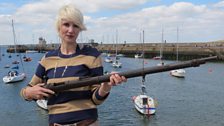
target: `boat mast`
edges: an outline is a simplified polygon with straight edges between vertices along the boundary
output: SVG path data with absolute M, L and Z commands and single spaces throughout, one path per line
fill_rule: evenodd
M 161 32 L 162 36 L 161 39 L 160 52 L 160 57 L 162 61 L 163 54 L 163 50 L 164 36 L 164 30 L 162 26 L 162 34 Z
M 17 52 L 16 45 L 17 47 L 16 38 L 16 34 L 15 33 L 14 22 L 12 18 L 12 25 L 13 35 L 14 41 L 14 45 L 15 49 L 14 47 L 15 51 L 15 55 Z M 19 54 L 21 65 L 22 63 L 23 73 L 25 71 L 23 65 L 22 58 L 21 60 L 21 55 Z
M 142 32 L 142 37 L 143 35 L 142 40 L 142 51 L 143 49 L 142 54 L 143 59 L 142 62 L 142 68 L 144 72 L 144 69 L 145 57 L 144 44 L 144 29 Z M 146 95 L 146 89 L 144 81 L 145 83 L 145 75 L 143 75 L 142 78 L 142 84 L 141 87 L 143 96 L 145 93 Z
M 14 48 L 15 54 L 17 52 L 16 47 L 17 43 L 16 45 L 16 36 L 15 32 L 13 18 L 12 21 L 12 26 L 13 34 L 14 44 Z
M 178 59 L 179 57 L 178 58 L 179 52 L 179 44 L 178 46 L 179 40 L 179 27 L 177 27 L 177 38 L 176 42 L 177 40 L 176 45 L 176 61 L 180 60 Z

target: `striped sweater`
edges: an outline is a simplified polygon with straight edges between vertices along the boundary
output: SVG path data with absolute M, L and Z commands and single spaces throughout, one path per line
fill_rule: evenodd
M 38 66 L 35 74 L 29 84 L 33 86 L 34 85 L 43 82 L 43 76 L 47 76 L 48 80 L 47 83 L 56 83 L 71 80 L 77 80 L 81 77 L 89 77 L 98 76 L 103 74 L 103 69 L 100 54 L 96 49 L 86 45 L 82 46 L 78 45 L 76 49 L 76 53 L 71 55 L 63 55 L 60 51 L 60 49 L 54 50 L 47 53 L 41 60 Z M 100 96 L 98 92 L 99 88 L 99 85 L 92 85 L 94 86 L 89 86 L 72 89 L 64 91 L 53 96 L 48 99 L 49 123 L 57 123 L 61 124 L 66 123 L 71 123 L 86 119 L 97 119 L 98 117 L 97 109 L 96 105 L 100 104 L 106 99 L 108 95 L 104 97 Z

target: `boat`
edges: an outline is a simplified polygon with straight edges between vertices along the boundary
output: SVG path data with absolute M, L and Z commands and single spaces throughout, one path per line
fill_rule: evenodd
M 142 54 L 136 54 L 135 53 L 134 58 L 142 58 Z
M 8 73 L 9 74 L 3 77 L 3 82 L 6 83 L 11 83 L 20 81 L 24 80 L 26 76 L 25 73 L 18 73 L 18 71 L 14 70 L 13 71 L 9 71 Z
M 39 100 L 36 100 L 36 102 L 37 106 L 45 110 L 48 110 L 47 105 L 47 100 L 43 99 Z
M 175 77 L 182 78 L 186 77 L 185 76 L 186 71 L 183 69 L 176 69 L 178 70 L 174 70 L 170 71 L 170 75 L 174 76 Z M 179 34 L 179 30 L 177 26 L 177 38 L 176 51 L 176 60 L 178 63 L 178 54 L 179 56 L 178 52 L 178 48 Z
M 117 54 L 117 57 L 124 57 L 126 55 L 122 54 Z
M 164 66 L 166 64 L 162 61 L 159 61 L 161 62 L 156 65 L 158 66 Z
M 178 70 L 174 70 L 170 71 L 170 74 L 173 76 L 183 78 L 185 77 L 185 70 L 183 69 L 176 69 Z
M 144 94 L 140 94 L 142 95 L 134 96 L 133 99 L 135 107 L 135 108 L 140 114 L 147 115 L 152 115 L 156 113 L 156 103 L 153 98 L 148 96 Z
M 121 68 L 122 67 L 122 63 L 120 62 L 118 62 L 120 61 L 116 59 L 115 62 L 112 63 L 112 66 L 115 68 Z
M 13 61 L 12 64 L 19 64 L 21 62 L 17 61 Z
M 104 61 L 107 63 L 112 63 L 113 61 L 110 57 L 106 57 Z
M 164 31 L 162 27 L 162 31 L 161 35 L 162 37 L 161 38 L 160 51 L 160 56 L 159 56 L 156 58 L 154 58 L 160 60 L 160 62 L 156 65 L 159 66 L 164 66 L 165 64 L 163 60 L 163 52 L 164 44 L 166 43 L 166 39 L 164 42 Z
M 29 57 L 27 57 L 23 58 L 24 63 L 25 62 L 29 62 L 33 60 Z
M 10 66 L 11 65 L 7 64 L 3 67 L 6 68 L 10 68 Z
M 118 33 L 116 30 L 116 52 L 114 60 L 112 64 L 113 67 L 116 68 L 121 68 L 122 67 L 122 63 L 118 60 L 121 59 L 116 55 L 118 55 L 117 52 L 117 47 L 118 37 Z
M 3 77 L 3 82 L 6 83 L 12 83 L 24 80 L 26 76 L 26 74 L 24 73 L 20 73 L 16 70 L 19 70 L 19 65 L 18 67 L 19 61 L 14 61 L 13 64 L 18 64 L 14 67 L 11 68 L 14 70 L 10 70 L 7 75 Z M 12 22 L 13 35 L 15 47 L 15 54 L 16 52 L 16 37 L 14 28 L 13 19 Z
M 160 56 L 156 56 L 152 58 L 155 60 L 161 60 L 163 58 Z
M 136 96 L 133 96 L 132 98 L 135 108 L 140 114 L 145 115 L 151 115 L 155 114 L 156 110 L 157 103 L 156 102 L 153 98 L 147 95 L 146 94 L 146 87 L 144 83 L 145 83 L 145 78 L 143 75 L 142 79 L 141 90 L 141 94 Z M 144 70 L 144 45 L 143 47 L 143 61 L 142 66 Z M 144 44 L 144 30 L 143 32 L 143 46 Z
M 26 50 L 26 53 L 38 53 L 38 51 L 34 50 Z

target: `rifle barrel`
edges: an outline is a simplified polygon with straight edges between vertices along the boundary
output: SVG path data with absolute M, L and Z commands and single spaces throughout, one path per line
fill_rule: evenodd
M 122 72 L 118 73 L 118 74 L 127 78 L 131 78 L 140 76 L 144 76 L 148 74 L 152 74 L 162 72 L 178 69 L 192 67 L 197 67 L 201 65 L 202 64 L 206 63 L 206 61 L 217 59 L 217 56 L 210 56 L 212 57 L 208 57 L 199 59 L 195 59 L 187 61 L 177 63 L 167 64 L 169 65 L 159 66 L 147 67 L 139 69 Z M 59 83 L 50 83 L 45 85 L 44 87 L 52 90 L 56 92 L 58 92 L 70 89 L 75 88 L 81 87 L 88 86 L 96 84 L 99 84 L 103 82 L 109 82 L 110 80 L 110 76 L 112 75 L 108 74 L 110 75 L 105 75 L 94 77 L 84 78 L 79 80 L 73 81 L 67 81 Z

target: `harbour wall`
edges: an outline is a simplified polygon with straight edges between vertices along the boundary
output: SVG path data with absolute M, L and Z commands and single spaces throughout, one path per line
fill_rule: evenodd
M 133 57 L 136 54 L 141 54 L 144 49 L 145 57 L 148 58 L 152 58 L 156 56 L 162 55 L 164 59 L 172 59 L 170 60 L 176 59 L 177 54 L 178 52 L 178 56 L 179 60 L 185 60 L 204 57 L 217 55 L 219 60 L 224 60 L 224 41 L 217 41 L 215 42 L 194 43 L 181 43 L 177 44 L 173 43 L 162 43 L 164 44 L 158 43 L 147 43 L 141 44 L 137 43 L 119 44 L 108 44 L 88 43 L 88 44 L 95 47 L 96 48 L 101 52 L 108 53 L 114 53 L 123 54 L 127 56 Z M 59 47 L 59 44 L 50 44 L 42 45 L 36 44 L 38 45 L 17 45 L 16 50 L 18 52 L 25 52 L 28 50 L 34 50 L 40 52 L 45 52 L 49 50 L 55 49 Z M 14 46 L 8 46 L 10 47 L 6 50 L 11 53 L 15 52 L 15 50 Z

